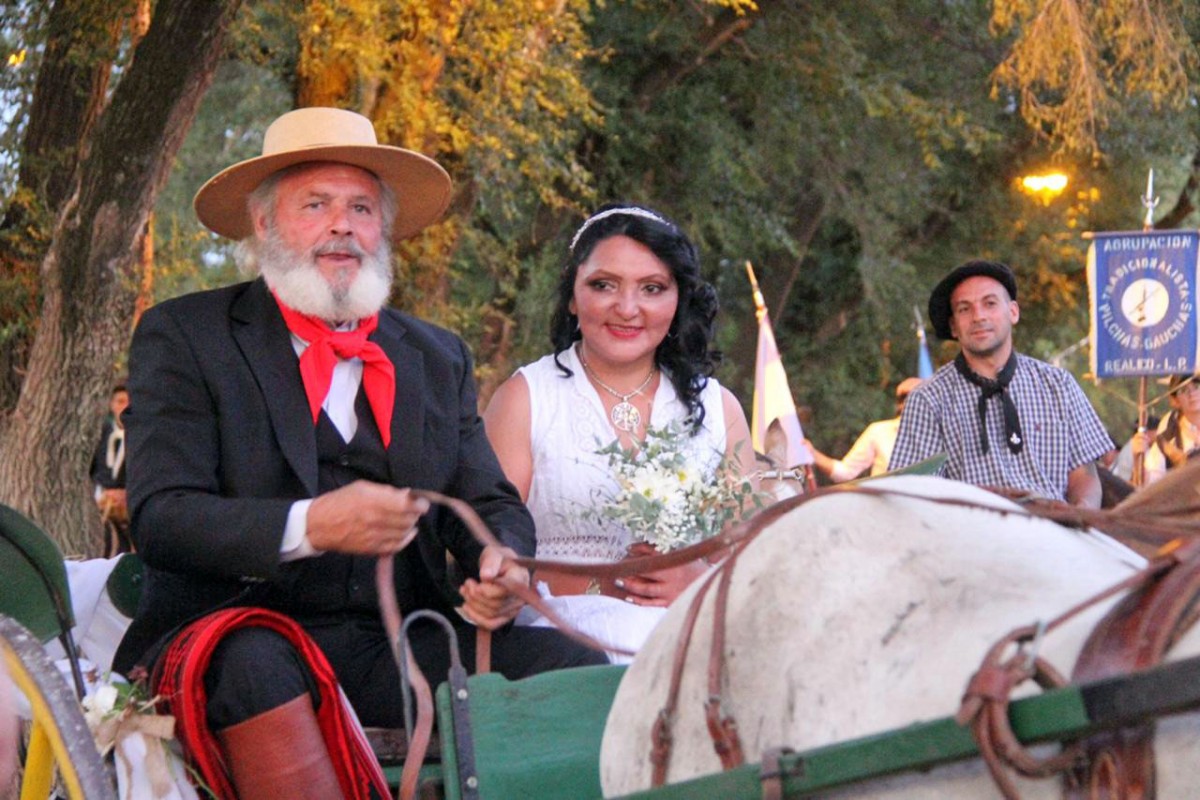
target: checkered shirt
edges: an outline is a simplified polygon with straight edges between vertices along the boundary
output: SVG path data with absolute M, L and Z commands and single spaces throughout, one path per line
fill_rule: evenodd
M 920 385 L 907 399 L 889 469 L 898 469 L 944 452 L 948 458 L 940 472 L 942 476 L 978 485 L 1023 489 L 1048 498 L 1064 500 L 1070 470 L 1095 460 L 1115 446 L 1078 384 L 1067 371 L 1017 353 L 1017 366 L 1007 390 L 1017 410 L 1026 445 L 1019 454 L 1011 453 L 1005 440 L 1001 397 L 993 396 L 987 405 L 987 429 L 990 453 L 984 454 L 980 444 L 978 404 L 981 389 L 964 378 L 952 362 L 940 368 L 933 378 Z

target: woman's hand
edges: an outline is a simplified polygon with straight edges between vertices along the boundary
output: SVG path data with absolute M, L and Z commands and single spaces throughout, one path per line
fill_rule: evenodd
M 524 605 L 524 600 L 513 592 L 513 586 L 529 587 L 530 577 L 528 571 L 515 562 L 516 554 L 510 548 L 489 545 L 484 548 L 479 560 L 480 580 L 468 579 L 458 588 L 465 602 L 459 610 L 468 620 L 485 629 L 494 630 L 510 622 Z
M 677 566 L 643 574 L 624 577 L 615 582 L 617 596 L 637 605 L 665 607 L 674 601 L 692 581 L 707 570 L 708 565 L 700 559 Z M 650 544 L 638 542 L 631 546 L 629 551 L 631 557 L 637 557 L 655 555 L 657 551 Z

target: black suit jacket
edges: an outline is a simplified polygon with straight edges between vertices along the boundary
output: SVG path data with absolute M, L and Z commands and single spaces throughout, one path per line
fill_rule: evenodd
M 254 604 L 302 615 L 372 613 L 376 606 L 372 559 L 330 553 L 281 565 L 278 553 L 291 503 L 318 493 L 316 436 L 289 333 L 272 296 L 261 280 L 179 298 L 151 307 L 136 329 L 130 353 L 130 406 L 126 413 L 128 493 L 134 542 L 148 570 L 138 614 L 119 648 L 113 669 L 126 672 L 160 638 L 181 623 L 223 604 Z M 533 522 L 514 488 L 505 480 L 479 419 L 470 355 L 462 341 L 448 331 L 385 308 L 372 336 L 396 366 L 396 393 L 387 461 L 396 486 L 432 489 L 468 501 L 502 541 L 523 555 L 534 552 Z M 397 590 L 404 611 L 424 606 L 447 610 L 456 597 L 446 580 L 446 550 L 475 575 L 481 547 L 448 510 L 435 507 L 421 522 L 418 540 L 397 557 Z

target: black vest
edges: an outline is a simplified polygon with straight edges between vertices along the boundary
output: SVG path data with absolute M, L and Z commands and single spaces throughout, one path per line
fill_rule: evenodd
M 378 596 L 375 585 L 376 558 L 336 553 L 325 553 L 318 556 L 301 559 L 283 565 L 280 580 L 271 587 L 265 604 L 285 612 L 302 622 L 317 622 L 322 619 L 341 619 L 349 615 L 364 615 L 378 620 Z M 387 455 L 364 392 L 361 387 L 354 404 L 359 426 L 350 442 L 345 441 L 323 410 L 320 415 L 315 431 L 318 460 L 318 493 L 323 494 L 361 479 L 379 483 L 391 483 Z M 395 570 L 398 599 L 403 610 L 419 607 L 413 592 L 419 590 L 412 579 L 414 565 L 420 562 L 415 542 L 395 558 Z

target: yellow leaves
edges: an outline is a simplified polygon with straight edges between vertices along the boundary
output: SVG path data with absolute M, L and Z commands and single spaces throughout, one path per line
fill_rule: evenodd
M 1000 98 L 1005 90 L 1014 92 L 1020 113 L 1035 130 L 1058 141 L 1063 148 L 1098 154 L 1098 141 L 1120 96 L 1145 95 L 1155 107 L 1166 104 L 1178 107 L 1187 99 L 1188 69 L 1197 63 L 1197 52 L 1184 27 L 1181 0 L 1107 0 L 1101 3 L 1084 0 L 995 0 L 991 28 L 997 36 L 1015 35 L 1008 55 L 993 73 L 993 98 Z
M 707 4 L 732 10 L 739 16 L 741 16 L 748 12 L 757 11 L 758 7 L 754 0 L 704 0 Z
M 595 54 L 582 25 L 590 13 L 590 0 L 358 0 L 307 0 L 297 20 L 301 39 L 298 73 L 301 104 L 321 103 L 358 110 L 372 118 L 381 141 L 432 155 L 450 171 L 456 191 L 453 208 L 472 213 L 483 206 L 503 224 L 539 200 L 555 209 L 590 202 L 592 178 L 578 161 L 575 149 L 583 127 L 601 120 L 583 77 L 583 67 Z M 463 244 L 463 219 L 454 216 L 401 247 L 400 264 L 420 264 L 410 275 L 403 266 L 398 282 L 400 304 L 419 303 L 427 316 L 450 323 L 453 255 Z
M 25 61 L 27 52 L 25 48 L 23 48 L 15 53 L 10 54 L 7 59 L 7 65 L 10 67 L 20 67 Z

